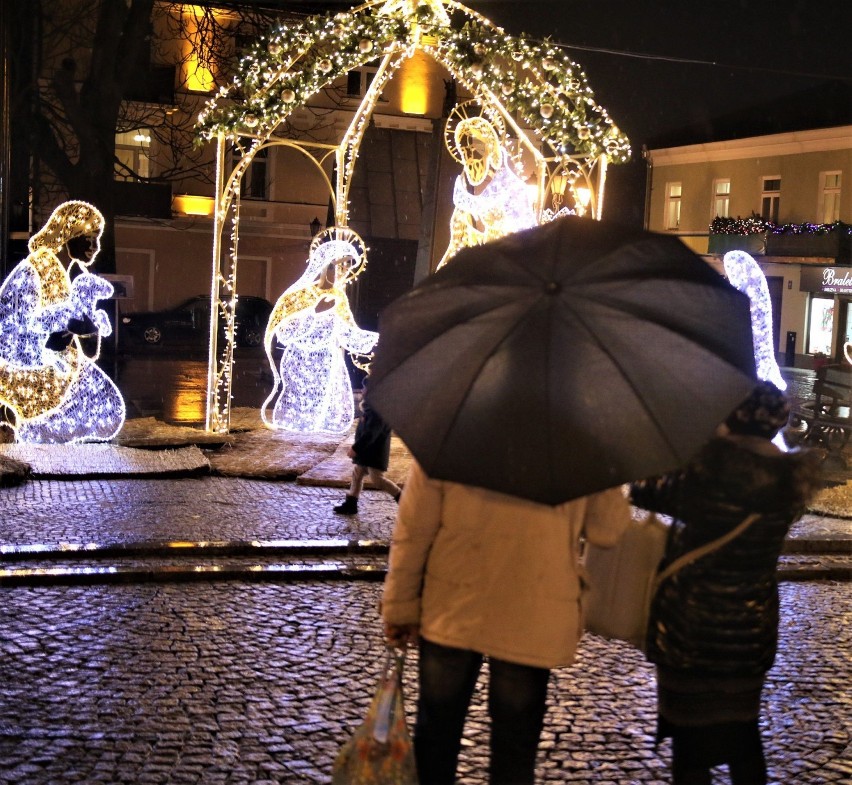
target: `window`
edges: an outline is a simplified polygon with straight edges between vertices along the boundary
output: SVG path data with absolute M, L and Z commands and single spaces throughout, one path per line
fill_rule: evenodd
M 682 183 L 667 183 L 666 188 L 665 217 L 665 228 L 669 230 L 675 230 L 679 228 L 680 222 L 681 205 L 682 187 Z
M 829 224 L 839 220 L 840 212 L 841 172 L 824 172 L 820 174 L 821 186 L 819 214 L 819 221 L 825 224 Z
M 780 200 L 781 180 L 780 176 L 762 177 L 762 185 L 761 208 L 760 213 L 761 217 L 774 223 L 778 223 Z
M 812 354 L 819 352 L 831 356 L 831 341 L 834 324 L 834 299 L 815 296 L 811 298 L 808 325 L 808 342 L 807 353 Z
M 116 180 L 127 180 L 131 181 L 141 178 L 147 178 L 151 175 L 150 158 L 150 148 L 151 140 L 150 129 L 140 128 L 131 131 L 119 133 L 115 135 L 115 156 L 117 160 L 114 176 Z
M 246 173 L 243 189 L 244 196 L 249 199 L 266 200 L 268 197 L 268 176 L 269 148 L 265 147 L 256 152 Z
M 730 179 L 718 179 L 714 181 L 713 212 L 711 218 L 716 217 L 729 217 L 730 213 L 730 202 L 731 184 Z
M 365 95 L 377 73 L 377 67 L 366 66 L 348 72 L 347 77 L 347 87 L 346 92 L 348 96 L 355 97 L 361 97 Z

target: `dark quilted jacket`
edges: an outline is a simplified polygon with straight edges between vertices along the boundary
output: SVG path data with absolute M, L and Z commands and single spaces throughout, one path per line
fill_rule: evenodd
M 675 669 L 694 669 L 728 676 L 764 674 L 773 664 L 777 645 L 778 603 L 776 563 L 790 525 L 805 511 L 807 502 L 818 487 L 818 456 L 808 452 L 771 453 L 749 449 L 749 440 L 713 439 L 686 470 L 632 485 L 632 498 L 635 505 L 670 515 L 674 520 L 664 564 L 736 527 L 752 511 L 761 515 L 748 529 L 720 549 L 683 568 L 662 584 L 652 604 L 647 643 L 647 656 L 653 663 Z

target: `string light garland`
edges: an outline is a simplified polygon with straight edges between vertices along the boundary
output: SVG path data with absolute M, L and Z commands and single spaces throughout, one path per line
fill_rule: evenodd
M 378 333 L 358 328 L 351 311 L 346 288 L 363 271 L 366 264 L 366 253 L 362 239 L 352 230 L 332 227 L 318 234 L 312 243 L 305 273 L 280 296 L 271 313 L 265 335 L 265 349 L 274 379 L 273 389 L 261 408 L 262 421 L 270 428 L 302 432 L 326 432 L 342 434 L 348 431 L 354 419 L 353 391 L 345 361 L 345 352 L 363 356 L 370 354 L 378 339 Z M 271 405 L 271 416 L 266 412 Z
M 852 235 L 852 226 L 841 221 L 825 224 L 815 224 L 807 222 L 799 224 L 777 224 L 754 215 L 746 218 L 715 217 L 708 226 L 711 234 L 749 235 L 767 232 L 777 235 L 785 234 L 792 235 L 827 235 L 835 232 L 848 234 Z
M 413 52 L 419 49 L 431 55 L 475 93 L 484 88 L 504 101 L 506 107 L 560 155 L 582 154 L 594 158 L 604 155 L 614 164 L 630 160 L 630 143 L 595 100 L 584 71 L 554 43 L 509 34 L 458 2 L 433 0 L 429 2 L 368 2 L 349 12 L 309 17 L 299 25 L 278 25 L 241 60 L 232 87 L 223 89 L 205 106 L 198 119 L 201 137 L 211 139 L 220 131 L 230 135 L 245 127 L 260 133 L 277 125 L 292 109 L 303 104 L 327 84 L 383 54 L 395 51 Z
M 741 251 L 731 251 L 725 254 L 723 261 L 725 272 L 729 281 L 735 288 L 749 297 L 750 303 L 754 354 L 758 378 L 770 382 L 782 391 L 786 389 L 787 383 L 782 377 L 777 363 L 773 344 L 772 311 L 771 300 L 765 276 L 756 261 L 748 253 Z
M 113 331 L 106 312 L 96 307 L 99 301 L 113 296 L 113 285 L 88 270 L 99 250 L 104 221 L 102 214 L 87 202 L 71 201 L 58 206 L 41 230 L 29 240 L 29 255 L 13 269 L 0 288 L 0 404 L 8 410 L 16 441 L 27 443 L 67 443 L 110 440 L 120 431 L 125 419 L 125 404 L 117 387 L 97 365 L 101 339 Z M 71 257 L 67 269 L 58 256 L 63 248 L 77 238 L 88 238 L 82 258 Z M 79 332 L 94 336 L 94 354 L 87 355 Z

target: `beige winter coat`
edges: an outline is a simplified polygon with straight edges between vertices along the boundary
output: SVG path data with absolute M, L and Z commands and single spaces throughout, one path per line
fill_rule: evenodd
M 422 637 L 442 645 L 477 651 L 510 662 L 548 668 L 571 664 L 582 630 L 580 611 L 580 582 L 577 569 L 580 534 L 603 546 L 614 544 L 626 527 L 631 513 L 623 492 L 616 488 L 553 507 L 482 489 L 430 479 L 415 462 L 407 479 L 393 534 L 382 605 L 383 619 L 390 624 L 419 624 Z

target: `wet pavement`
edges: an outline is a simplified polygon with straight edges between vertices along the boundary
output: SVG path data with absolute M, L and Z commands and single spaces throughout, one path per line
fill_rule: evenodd
M 387 495 L 366 491 L 359 515 L 349 518 L 331 513 L 342 489 L 220 477 L 185 479 L 37 480 L 1 491 L 0 558 L 6 580 L 0 586 L 0 783 L 252 783 L 328 783 L 334 754 L 362 716 L 375 684 L 382 648 L 377 607 L 388 539 L 396 507 Z M 849 581 L 832 580 L 825 559 L 847 559 L 852 536 L 847 521 L 810 516 L 793 531 L 785 558 L 811 560 L 823 569 L 782 573 L 782 639 L 778 660 L 767 682 L 762 723 L 774 783 L 842 783 L 852 779 L 852 716 Z M 666 744 L 654 751 L 654 673 L 638 651 L 588 635 L 572 668 L 555 671 L 538 778 L 544 783 L 665 783 L 670 750 Z M 487 721 L 482 683 L 466 731 L 460 783 L 485 783 Z M 413 661 L 406 677 L 409 697 L 416 695 Z M 41 570 L 34 580 L 21 573 L 29 569 Z
M 74 783 L 185 783 L 241 785 L 328 783 L 334 754 L 365 713 L 383 655 L 378 604 L 396 505 L 387 495 L 365 490 L 357 517 L 334 516 L 330 508 L 342 499 L 343 489 L 276 481 L 204 476 L 191 478 L 34 480 L 0 494 L 0 783 L 39 785 Z M 848 519 L 808 515 L 791 530 L 779 568 L 782 601 L 779 654 L 765 689 L 761 722 L 773 784 L 852 783 L 852 676 L 850 607 L 852 528 Z M 541 783 L 666 783 L 670 748 L 654 749 L 654 670 L 628 646 L 586 635 L 574 666 L 554 672 L 538 777 Z M 460 783 L 485 784 L 487 729 L 484 685 L 480 682 L 466 729 Z M 416 693 L 414 652 L 405 678 L 410 710 Z

